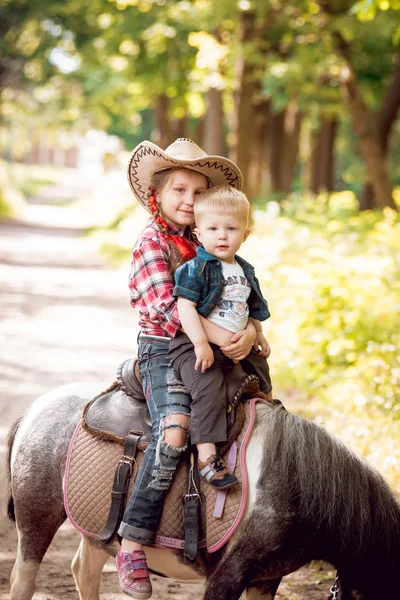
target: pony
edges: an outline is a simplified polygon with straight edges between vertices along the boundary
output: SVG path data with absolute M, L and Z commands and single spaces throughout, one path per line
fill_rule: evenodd
M 147 548 L 149 567 L 158 574 L 181 579 L 207 578 L 204 600 L 238 600 L 245 590 L 248 600 L 271 600 L 275 597 L 281 578 L 313 560 L 322 560 L 335 566 L 340 580 L 340 591 L 335 588 L 333 597 L 342 600 L 373 600 L 398 598 L 400 588 L 400 505 L 394 493 L 380 474 L 320 426 L 277 407 L 258 403 L 255 424 L 246 452 L 249 486 L 246 512 L 238 529 L 225 547 L 213 556 L 201 551 L 194 565 L 184 564 L 182 551 Z M 18 551 L 11 577 L 11 600 L 31 600 L 35 589 L 35 579 L 41 562 L 56 532 L 66 518 L 63 502 L 63 478 L 68 446 L 85 404 L 107 385 L 81 383 L 62 386 L 38 398 L 12 428 L 8 438 L 8 463 L 10 487 L 8 514 L 15 521 L 18 534 Z M 71 564 L 80 600 L 98 600 L 102 568 L 110 554 L 116 554 L 116 545 L 104 547 L 82 535 L 79 548 Z

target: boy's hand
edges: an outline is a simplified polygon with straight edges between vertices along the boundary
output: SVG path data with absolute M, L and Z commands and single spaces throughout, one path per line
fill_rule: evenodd
M 195 345 L 194 349 L 196 357 L 195 370 L 201 367 L 201 372 L 203 373 L 213 364 L 214 360 L 214 354 L 212 348 L 208 342 L 202 342 Z
M 253 348 L 258 354 L 266 359 L 268 358 L 271 353 L 271 349 L 265 337 L 262 332 L 257 332 L 256 339 L 253 344 Z
M 254 327 L 242 330 L 233 335 L 231 339 L 231 344 L 227 346 L 221 347 L 222 352 L 235 363 L 245 358 L 250 352 L 252 347 L 255 342 L 256 337 L 256 333 Z

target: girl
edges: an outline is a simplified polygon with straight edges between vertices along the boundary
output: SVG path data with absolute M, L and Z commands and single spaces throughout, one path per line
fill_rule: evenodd
M 124 592 L 138 600 L 150 598 L 152 591 L 143 545 L 152 544 L 162 512 L 164 495 L 169 488 L 180 458 L 187 447 L 187 434 L 189 426 L 190 399 L 182 383 L 172 368 L 168 356 L 169 344 L 181 328 L 175 299 L 172 294 L 174 286 L 173 271 L 182 263 L 195 256 L 197 244 L 192 236 L 191 226 L 194 222 L 193 206 L 196 196 L 208 188 L 217 185 L 230 185 L 241 189 L 241 173 L 236 165 L 223 157 L 209 156 L 190 139 L 178 139 L 164 151 L 152 143 L 145 141 L 138 145 L 132 153 L 128 170 L 128 180 L 137 199 L 152 215 L 146 227 L 134 246 L 129 285 L 131 292 L 131 305 L 138 308 L 140 332 L 138 350 L 138 357 L 144 393 L 147 400 L 152 421 L 152 438 L 137 476 L 132 495 L 128 502 L 119 531 L 122 541 L 116 560 L 121 585 Z M 233 360 L 241 360 L 249 353 L 256 336 L 255 327 L 250 323 L 246 329 L 234 335 L 229 346 L 222 346 L 223 353 Z M 203 324 L 210 341 L 221 346 L 218 328 L 205 318 Z M 220 461 L 216 468 L 227 468 Z

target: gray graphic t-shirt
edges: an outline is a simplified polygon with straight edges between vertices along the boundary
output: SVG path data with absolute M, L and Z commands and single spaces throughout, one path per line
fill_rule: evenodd
M 249 310 L 247 300 L 250 294 L 251 287 L 247 279 L 244 275 L 244 271 L 237 262 L 232 264 L 221 261 L 224 283 L 224 287 L 222 295 L 216 307 L 208 318 L 213 323 L 225 329 L 234 333 L 244 329 L 247 325 L 249 314 Z

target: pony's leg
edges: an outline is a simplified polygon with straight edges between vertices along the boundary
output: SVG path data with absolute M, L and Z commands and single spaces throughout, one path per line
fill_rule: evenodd
M 10 579 L 11 585 L 10 600 L 31 600 L 35 591 L 35 586 L 36 576 L 41 563 L 41 561 L 29 560 L 24 560 L 22 555 L 20 542 L 19 540 L 16 560 L 14 564 Z
M 269 600 L 274 597 L 282 577 L 304 565 L 307 561 L 299 551 L 297 556 L 293 556 L 283 544 L 283 537 L 277 527 L 267 527 L 263 529 L 263 535 L 257 539 L 258 531 L 256 527 L 260 519 L 256 519 L 241 535 L 236 544 L 221 560 L 208 578 L 204 600 L 238 600 L 243 592 L 248 589 L 256 588 L 251 598 L 264 598 Z
M 79 595 L 80 600 L 99 600 L 99 593 L 102 570 L 106 562 L 110 555 L 105 550 L 94 545 L 86 536 L 82 536 L 79 547 L 72 562 L 71 569 Z
M 247 569 L 240 566 L 236 560 L 229 557 L 229 560 L 223 559 L 207 580 L 206 588 L 203 600 L 239 600 L 246 587 L 246 574 Z
M 64 520 L 63 516 L 54 519 L 48 518 L 47 526 L 45 528 L 41 521 L 29 521 L 30 515 L 22 512 L 21 516 L 22 526 L 17 519 L 16 527 L 18 536 L 18 542 L 17 557 L 12 572 L 10 580 L 11 584 L 11 592 L 10 596 L 11 600 L 31 600 L 35 590 L 35 582 L 37 573 L 43 558 L 56 532 Z
M 246 600 L 273 600 L 275 597 L 278 588 L 281 581 L 281 578 L 273 581 L 263 583 L 261 588 L 252 587 L 246 589 Z

